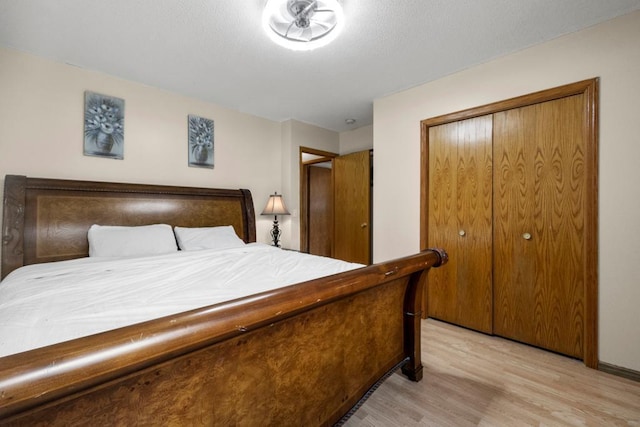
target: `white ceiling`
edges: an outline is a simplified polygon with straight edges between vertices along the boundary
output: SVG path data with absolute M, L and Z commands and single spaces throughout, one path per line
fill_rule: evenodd
M 308 52 L 289 51 L 272 43 L 261 28 L 261 13 L 266 0 L 0 0 L 0 45 L 161 88 L 276 121 L 294 119 L 341 132 L 372 123 L 372 107 L 374 99 L 424 83 L 489 60 L 598 23 L 640 8 L 639 0 L 341 0 L 347 22 L 341 36 L 330 45 Z M 345 123 L 348 117 L 358 121 L 351 126 Z

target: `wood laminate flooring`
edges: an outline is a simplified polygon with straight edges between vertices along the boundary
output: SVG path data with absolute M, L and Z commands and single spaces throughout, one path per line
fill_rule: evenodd
M 424 366 L 424 378 L 420 383 L 411 382 L 399 373 L 392 374 L 352 416 L 344 425 L 352 427 L 361 426 L 629 426 L 640 426 L 640 383 L 585 367 L 580 361 L 497 337 L 493 337 L 430 319 L 422 322 L 422 362 Z

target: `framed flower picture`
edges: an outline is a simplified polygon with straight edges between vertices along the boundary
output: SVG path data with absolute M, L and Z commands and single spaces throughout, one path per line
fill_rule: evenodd
M 188 115 L 188 166 L 195 167 L 214 168 L 214 120 L 199 117 L 194 115 Z
M 123 159 L 124 147 L 124 100 L 122 99 L 87 91 L 86 90 L 85 95 L 84 122 L 84 155 L 97 156 L 119 159 Z

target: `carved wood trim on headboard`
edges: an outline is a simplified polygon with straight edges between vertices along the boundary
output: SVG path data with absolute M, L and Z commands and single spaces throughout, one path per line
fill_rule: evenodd
M 134 184 L 30 178 L 8 174 L 5 179 L 2 238 L 2 278 L 17 268 L 29 264 L 70 259 L 88 256 L 86 233 L 92 224 L 111 225 L 140 225 L 160 223 L 186 227 L 206 227 L 224 225 L 233 225 L 238 235 L 246 242 L 256 242 L 254 207 L 250 191 L 245 189 L 237 190 Z
M 5 183 L 3 205 L 2 249 L 2 278 L 11 271 L 24 264 L 24 260 L 23 241 L 25 205 L 26 177 L 22 176 L 8 175 L 5 178 Z

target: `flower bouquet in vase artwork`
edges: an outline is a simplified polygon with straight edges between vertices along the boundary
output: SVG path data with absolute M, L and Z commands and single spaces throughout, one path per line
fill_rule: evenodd
M 189 166 L 199 167 L 214 168 L 213 156 L 214 152 L 214 121 L 212 120 L 192 115 L 188 115 L 188 122 L 189 160 Z
M 124 145 L 124 100 L 91 92 L 85 92 L 84 131 L 84 155 L 108 157 L 118 159 L 123 159 Z

